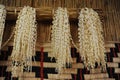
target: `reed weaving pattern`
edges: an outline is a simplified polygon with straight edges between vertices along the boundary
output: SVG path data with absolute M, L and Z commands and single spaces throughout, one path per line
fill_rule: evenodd
M 24 75 L 18 78 L 12 78 L 11 75 L 11 62 L 12 62 L 10 57 L 12 50 L 12 46 L 10 46 L 5 50 L 0 51 L 2 52 L 0 56 L 0 80 L 11 80 L 11 77 L 13 80 L 17 80 L 21 78 L 25 80 L 36 80 L 40 79 L 49 80 L 57 79 L 68 80 L 88 80 L 92 79 L 97 80 L 101 79 L 104 80 L 119 80 L 120 78 L 120 43 L 106 43 L 106 50 L 105 54 L 107 55 L 107 71 L 105 72 L 101 71 L 101 69 L 96 64 L 96 68 L 89 71 L 85 68 L 84 68 L 82 60 L 81 62 L 81 57 L 79 57 L 79 53 L 77 52 L 75 48 L 71 48 L 71 53 L 73 60 L 71 67 L 67 67 L 67 68 L 63 70 L 63 73 L 59 74 L 55 71 L 56 64 L 56 60 L 53 58 L 51 61 L 50 54 L 50 50 L 49 46 L 44 47 L 40 48 L 37 50 L 35 55 L 32 56 L 34 56 L 36 61 L 34 62 L 33 60 L 32 68 L 32 72 L 30 73 L 24 71 Z M 45 44 L 49 45 L 49 43 L 47 43 Z

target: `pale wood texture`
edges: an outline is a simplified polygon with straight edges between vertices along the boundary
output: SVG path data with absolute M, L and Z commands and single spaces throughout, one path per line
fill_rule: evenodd
M 77 9 L 80 8 L 87 7 L 95 9 L 102 9 L 105 16 L 104 19 L 103 23 L 104 35 L 106 41 L 120 41 L 120 19 L 119 21 L 120 15 L 120 8 L 118 7 L 120 7 L 119 3 L 120 5 L 120 0 L 0 0 L 0 3 L 3 4 L 8 7 L 22 7 L 27 5 L 37 8 L 47 8 L 49 7 L 55 10 L 58 7 L 76 8 L 77 10 L 77 14 L 79 10 Z M 11 17 L 10 14 L 11 16 L 13 12 L 11 13 L 9 13 L 9 17 L 10 18 L 12 19 L 12 15 Z M 41 17 L 44 17 L 44 19 L 48 19 L 49 18 L 41 15 Z M 48 12 L 52 13 L 51 11 L 47 10 L 45 11 Z M 47 14 L 42 14 L 45 15 Z M 37 18 L 40 19 L 42 18 Z M 50 15 L 49 17 L 51 17 Z

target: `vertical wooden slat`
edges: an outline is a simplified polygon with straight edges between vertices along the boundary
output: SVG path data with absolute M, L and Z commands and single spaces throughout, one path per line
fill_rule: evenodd
M 20 7 L 20 0 L 15 0 L 16 5 L 15 3 L 16 8 L 17 7 Z M 8 0 L 8 1 L 9 1 L 10 0 Z
M 64 6 L 68 8 L 81 8 L 85 7 L 85 6 L 94 8 L 95 10 L 95 8 L 102 9 L 104 14 L 106 15 L 104 16 L 108 18 L 107 19 L 104 23 L 103 26 L 104 32 L 104 36 L 106 41 L 120 41 L 120 19 L 119 21 L 120 15 L 120 8 L 119 8 L 120 6 L 119 5 L 120 1 L 118 0 L 0 0 L 0 3 L 5 5 L 8 6 L 17 7 L 22 6 L 22 7 L 26 5 L 32 6 L 35 7 L 53 7 L 54 5 L 53 3 L 55 2 L 55 7 L 64 7 Z M 108 2 L 108 4 L 104 4 L 107 2 Z
M 24 6 L 32 6 L 32 0 L 21 0 L 21 4 L 22 8 Z

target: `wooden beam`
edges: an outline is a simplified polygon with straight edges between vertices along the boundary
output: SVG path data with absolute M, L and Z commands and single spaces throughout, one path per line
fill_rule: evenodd
M 117 53 L 119 58 L 120 58 L 120 53 Z
M 115 68 L 119 67 L 118 63 L 114 62 L 107 62 L 107 67 L 114 68 Z
M 120 68 L 115 68 L 115 73 L 120 74 Z
M 97 79 L 99 78 L 95 79 L 84 79 L 87 80 L 115 80 L 115 78 L 103 78 Z
M 5 77 L 0 77 L 0 80 L 5 80 Z
M 52 20 L 53 14 L 54 12 L 52 8 L 50 7 L 47 7 L 43 8 L 35 8 L 36 10 L 36 14 L 37 20 Z M 18 14 L 23 7 L 6 7 L 7 13 L 7 20 L 16 20 L 18 15 Z M 68 8 L 69 19 L 72 20 L 77 20 L 78 18 L 79 13 L 78 15 L 78 10 L 79 10 L 81 9 L 73 8 Z M 101 9 L 93 9 L 98 12 L 99 15 L 102 19 L 103 11 Z
M 51 54 L 50 54 L 52 50 L 51 47 L 51 42 L 46 42 L 44 43 L 37 43 L 36 46 L 36 51 L 40 51 L 40 47 L 44 47 L 44 52 L 48 52 L 49 53 L 48 56 L 51 57 Z M 105 53 L 109 53 L 110 52 L 110 48 L 115 48 L 115 44 L 109 43 L 105 43 Z M 6 47 L 10 46 L 13 46 L 13 42 L 9 42 L 6 46 L 2 48 L 3 51 L 7 51 L 9 49 Z M 75 44 L 78 46 L 78 45 L 77 41 Z M 71 44 L 72 48 L 74 48 L 73 44 L 72 46 Z M 35 56 L 35 54 L 32 55 Z
M 113 57 L 113 62 L 120 63 L 120 58 L 118 57 Z
M 90 69 L 90 74 L 96 74 L 101 73 L 101 68 L 97 68 L 93 69 Z
M 19 79 L 17 80 L 41 80 L 41 78 L 31 77 L 19 77 Z M 55 79 L 45 79 L 44 77 L 44 80 L 57 80 Z
M 108 73 L 100 73 L 96 74 L 85 74 L 84 76 L 85 80 L 89 80 L 100 79 L 108 78 L 108 76 L 109 78 Z
M 59 80 L 64 79 L 72 79 L 72 78 L 71 74 L 48 74 L 48 78 L 51 79 L 61 79 Z

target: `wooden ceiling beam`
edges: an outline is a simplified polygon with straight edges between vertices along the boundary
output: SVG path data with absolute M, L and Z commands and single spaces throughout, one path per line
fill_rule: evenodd
M 36 10 L 36 14 L 37 20 L 52 20 L 53 14 L 54 12 L 52 8 L 50 7 L 47 7 L 43 8 L 35 8 Z M 5 19 L 10 20 L 16 20 L 18 15 L 18 14 L 23 7 L 6 7 L 7 13 L 7 18 Z M 68 8 L 69 19 L 72 20 L 77 20 L 78 18 L 79 13 L 78 15 L 78 10 L 80 10 L 81 9 L 73 8 Z M 103 13 L 104 12 L 100 9 L 93 9 L 98 12 L 99 15 L 102 19 Z

